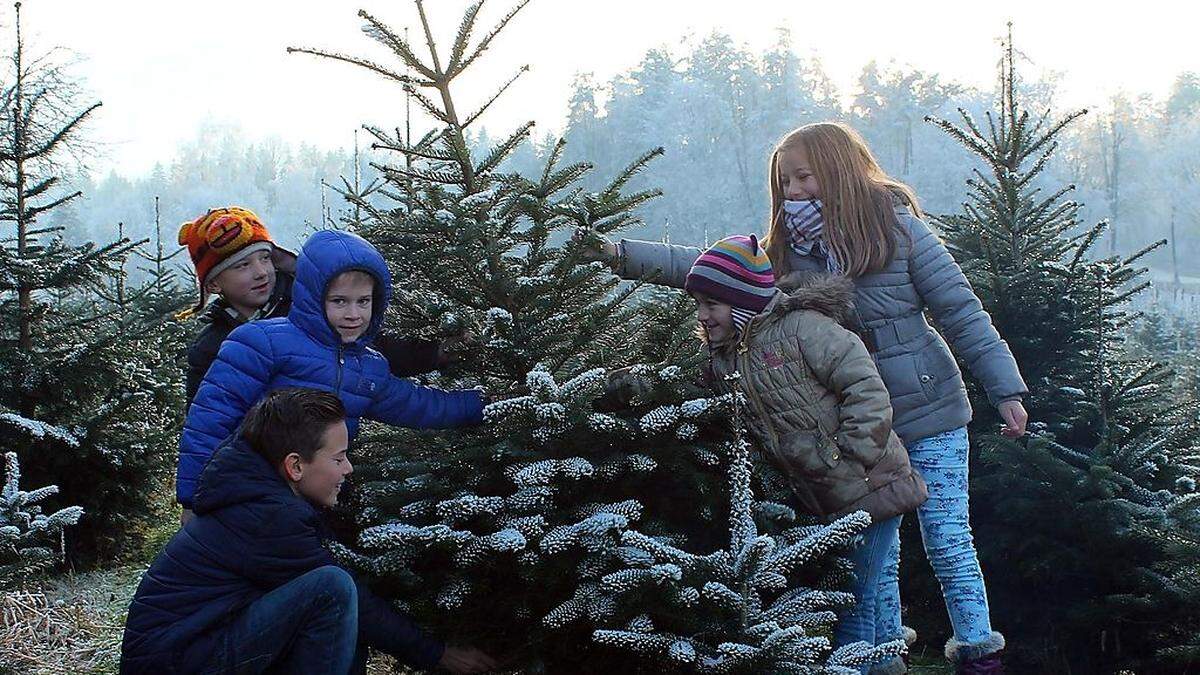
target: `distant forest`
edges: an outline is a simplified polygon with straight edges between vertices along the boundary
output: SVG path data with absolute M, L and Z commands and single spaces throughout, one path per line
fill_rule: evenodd
M 566 158 L 586 158 L 597 166 L 587 185 L 594 187 L 649 149 L 664 146 L 666 153 L 641 175 L 637 187 L 660 187 L 665 195 L 641 210 L 644 226 L 630 235 L 697 244 L 734 232 L 761 232 L 766 219 L 766 161 L 773 144 L 790 129 L 812 121 L 835 119 L 850 123 L 865 135 L 887 172 L 915 187 L 927 213 L 958 211 L 977 160 L 924 118 L 957 118 L 957 108 L 965 109 L 983 126 L 995 93 L 967 87 L 934 74 L 876 62 L 866 63 L 852 91 L 838 90 L 816 60 L 798 57 L 788 34 L 783 31 L 775 47 L 761 54 L 748 51 L 727 35 L 715 34 L 678 53 L 650 50 L 637 67 L 602 83 L 586 73 L 577 76 L 567 105 Z M 154 197 L 159 196 L 163 237 L 171 247 L 178 224 L 212 207 L 236 203 L 256 209 L 282 243 L 293 245 L 316 226 L 350 218 L 346 202 L 336 189 L 355 176 L 351 129 L 344 149 L 328 150 L 278 139 L 250 139 L 233 126 L 215 122 L 199 129 L 193 139 L 168 152 L 148 175 L 80 175 L 73 180 L 85 196 L 58 215 L 71 240 L 111 241 L 122 222 L 126 237 L 153 237 Z M 1161 238 L 1170 242 L 1147 258 L 1158 281 L 1200 285 L 1200 76 L 1183 72 L 1164 101 L 1133 93 L 1114 96 L 1066 132 L 1064 143 L 1042 179 L 1048 185 L 1074 184 L 1086 224 L 1108 219 L 1111 228 L 1099 252 L 1130 254 Z M 1030 110 L 1066 112 L 1056 101 L 1056 84 L 1065 74 L 1020 83 Z M 558 138 L 543 133 L 512 156 L 512 169 L 533 173 Z M 358 184 L 365 188 L 377 174 L 370 163 L 399 160 L 369 151 L 370 135 L 359 131 Z M 471 138 L 478 152 L 506 136 L 510 129 L 485 129 Z

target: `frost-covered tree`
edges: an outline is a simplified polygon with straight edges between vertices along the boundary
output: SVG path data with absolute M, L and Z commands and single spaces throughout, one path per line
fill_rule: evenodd
M 564 236 L 578 226 L 605 233 L 638 224 L 634 209 L 658 194 L 656 190 L 628 191 L 628 183 L 658 152 L 643 155 L 592 192 L 582 188 L 591 167 L 567 161 L 560 141 L 533 175 L 502 171 L 503 161 L 531 135 L 527 124 L 485 149 L 468 150 L 467 135 L 493 98 L 467 113 L 452 86 L 526 3 L 521 2 L 476 43 L 472 38 L 482 3 L 471 4 L 450 47 L 439 51 L 421 1 L 415 0 L 423 51 L 365 11 L 366 33 L 392 50 L 412 77 L 388 65 L 321 50 L 297 50 L 357 64 L 403 85 L 439 127 L 412 144 L 384 129 L 369 129 L 378 148 L 399 154 L 377 167 L 388 184 L 363 203 L 363 233 L 382 250 L 400 283 L 388 318 L 407 334 L 473 335 L 476 346 L 464 353 L 457 369 L 432 379 L 443 386 L 482 385 L 498 399 L 484 410 L 488 424 L 478 432 L 439 436 L 368 427 L 357 461 L 351 512 L 360 531 L 353 546 L 338 550 L 437 634 L 478 644 L 523 672 L 628 673 L 695 668 L 703 658 L 725 663 L 713 672 L 795 672 L 792 663 L 817 668 L 829 660 L 830 608 L 846 602 L 833 585 L 844 578 L 844 566 L 827 561 L 828 549 L 845 545 L 862 523 L 853 519 L 832 529 L 792 530 L 786 521 L 796 515 L 782 503 L 759 505 L 763 525 L 791 533 L 779 540 L 779 554 L 746 566 L 737 562 L 763 545 L 747 527 L 748 469 L 729 447 L 734 400 L 699 387 L 691 302 L 676 292 L 652 290 L 641 283 L 624 285 L 600 263 L 581 263 L 579 247 Z M 717 584 L 754 583 L 742 591 L 746 614 L 709 613 Z M 725 552 L 729 499 L 724 487 L 730 466 L 741 492 L 736 546 Z M 663 649 L 622 649 L 625 638 L 599 631 L 634 631 L 657 643 L 670 639 Z M 833 655 L 835 665 L 861 656 L 861 647 Z M 805 595 L 804 574 L 824 584 Z M 751 608 L 760 599 L 774 603 L 770 612 Z M 711 560 L 695 569 L 687 560 Z
M 752 461 L 749 446 L 738 436 L 728 443 L 731 539 L 728 548 L 699 556 L 633 530 L 622 534 L 627 567 L 580 586 L 573 604 L 590 597 L 624 600 L 651 589 L 652 603 L 640 603 L 646 610 L 621 629 L 598 629 L 594 635 L 596 641 L 664 662 L 690 673 L 822 673 L 848 675 L 859 673 L 862 666 L 885 661 L 905 651 L 903 640 L 874 646 L 859 642 L 832 649 L 827 629 L 836 619 L 835 610 L 853 604 L 853 595 L 837 589 L 847 570 L 828 561 L 829 552 L 847 547 L 871 522 L 866 512 L 856 512 L 830 524 L 789 528 L 776 536 L 760 532 L 754 514 L 786 513 L 789 508 L 777 502 L 756 500 L 751 486 Z M 802 574 L 811 585 L 795 583 Z
M 124 276 L 124 263 L 135 246 L 126 239 L 76 245 L 67 243 L 63 226 L 43 226 L 42 221 L 65 207 L 80 194 L 63 187 L 62 175 L 84 143 L 83 125 L 100 104 L 78 106 L 79 85 L 53 57 L 31 58 L 23 42 L 18 2 L 15 38 L 5 63 L 8 67 L 0 94 L 0 306 L 0 445 L 17 448 L 25 474 L 35 482 L 58 485 L 66 502 L 82 505 L 87 515 L 68 540 L 68 551 L 86 557 L 115 554 L 143 518 L 149 517 L 154 490 L 164 481 L 170 449 L 153 444 L 168 411 L 155 404 L 174 373 L 150 371 L 139 338 L 151 332 L 153 321 L 105 299 L 103 291 Z
M 1126 342 L 1135 318 L 1128 301 L 1148 286 L 1136 262 L 1148 249 L 1127 258 L 1095 253 L 1105 225 L 1081 226 L 1078 204 L 1068 199 L 1073 185 L 1045 193 L 1036 183 L 1057 148 L 1060 135 L 1082 112 L 1057 120 L 1029 115 L 1017 97 L 1011 38 L 1005 48 L 1001 110 L 986 115 L 984 124 L 964 113 L 961 126 L 935 119 L 936 124 L 985 162 L 968 184 L 969 192 L 961 213 L 937 218 L 944 235 L 1029 381 L 1030 438 L 1009 440 L 996 433 L 997 421 L 978 386 L 972 385 L 976 404 L 975 443 L 982 463 L 972 472 L 973 517 L 997 624 L 1007 632 L 1011 653 L 1043 670 L 1104 672 L 1134 666 L 1141 672 L 1174 672 L 1199 658 L 1194 637 L 1200 630 L 1200 497 L 1195 488 L 1200 466 L 1195 399 L 1176 396 L 1165 364 L 1138 357 Z
M 5 469 L 3 486 L 0 490 L 0 590 L 11 587 L 52 567 L 60 558 L 62 550 L 62 533 L 65 528 L 76 524 L 83 512 L 79 506 L 68 507 L 47 515 L 42 513 L 40 502 L 58 491 L 57 486 L 51 485 L 30 491 L 20 490 L 20 467 L 16 452 L 7 452 L 5 456 Z

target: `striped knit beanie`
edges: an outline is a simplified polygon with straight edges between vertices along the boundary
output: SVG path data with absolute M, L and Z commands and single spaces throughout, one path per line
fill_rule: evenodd
M 686 278 L 684 287 L 686 291 L 702 293 L 731 306 L 735 327 L 740 331 L 753 316 L 763 311 L 777 292 L 771 262 L 754 235 L 736 235 L 719 240 L 700 256 L 693 265 Z

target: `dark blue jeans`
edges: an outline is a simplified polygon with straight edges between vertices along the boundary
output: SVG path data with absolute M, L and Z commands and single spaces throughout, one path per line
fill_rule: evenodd
M 250 605 L 223 630 L 219 646 L 206 674 L 233 673 L 237 675 L 267 673 L 342 675 L 349 672 L 355 663 L 358 626 L 357 588 L 350 574 L 337 566 L 325 566 L 313 570 L 271 591 Z
M 899 536 L 900 516 L 872 523 L 862 534 L 862 543 L 847 553 L 853 565 L 854 580 L 850 589 L 856 600 L 856 605 L 843 613 L 834 629 L 834 648 L 858 642 L 864 642 L 869 646 L 882 643 L 876 633 L 877 594 L 881 586 L 881 578 L 885 573 L 885 566 L 888 556 Z M 869 672 L 871 664 L 860 667 L 861 674 Z

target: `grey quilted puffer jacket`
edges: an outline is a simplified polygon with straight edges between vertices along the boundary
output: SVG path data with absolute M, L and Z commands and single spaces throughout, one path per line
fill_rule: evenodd
M 904 207 L 896 208 L 898 226 L 905 232 L 898 236 L 896 256 L 884 270 L 854 279 L 856 312 L 862 326 L 861 335 L 872 354 L 892 401 L 895 431 L 906 444 L 967 425 L 972 416 L 964 381 L 946 340 L 984 386 L 992 405 L 1021 398 L 1028 392 L 1012 353 L 993 325 L 958 264 L 928 225 Z M 618 274 L 632 280 L 657 272 L 656 282 L 682 289 L 688 271 L 701 252 L 699 248 L 623 239 L 619 246 Z M 825 260 L 790 252 L 791 275 L 825 271 Z M 930 327 L 924 312 L 928 311 L 941 333 Z M 776 281 L 788 290 L 788 277 Z

